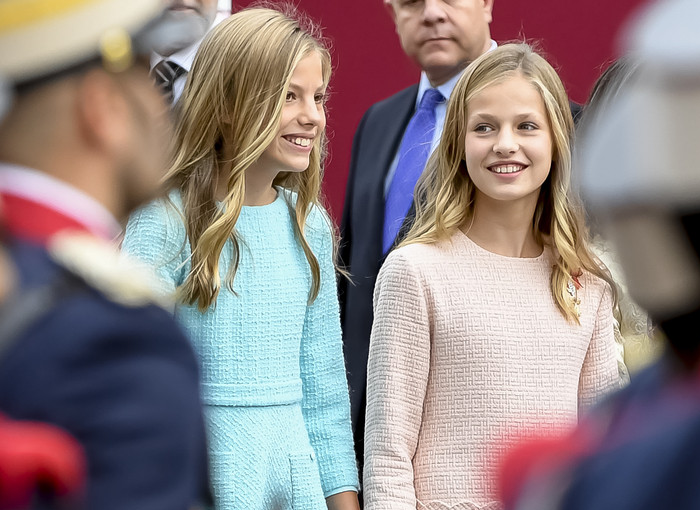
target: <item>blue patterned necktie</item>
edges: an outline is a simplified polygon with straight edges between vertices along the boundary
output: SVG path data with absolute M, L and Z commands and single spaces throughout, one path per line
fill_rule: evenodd
M 414 190 L 416 184 L 425 167 L 429 155 L 436 122 L 435 107 L 445 99 L 437 89 L 428 89 L 424 94 L 418 108 L 410 120 L 405 132 L 400 146 L 397 167 L 386 197 L 383 236 L 383 254 L 387 253 L 393 244 L 412 203 Z

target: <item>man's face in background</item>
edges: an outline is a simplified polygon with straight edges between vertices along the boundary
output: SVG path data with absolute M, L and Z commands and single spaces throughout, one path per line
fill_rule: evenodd
M 478 57 L 489 49 L 491 42 L 489 25 L 492 19 L 493 0 L 385 0 L 385 4 L 393 17 L 403 50 L 428 76 L 433 85 L 438 85 L 450 79 Z
M 210 28 L 216 16 L 218 0 L 164 0 L 166 15 L 170 21 L 177 23 L 180 22 L 189 29 L 182 31 L 182 37 L 172 41 L 166 46 L 156 47 L 155 51 L 159 54 L 166 57 L 190 46 L 202 38 Z M 192 25 L 196 25 L 196 30 L 191 29 Z

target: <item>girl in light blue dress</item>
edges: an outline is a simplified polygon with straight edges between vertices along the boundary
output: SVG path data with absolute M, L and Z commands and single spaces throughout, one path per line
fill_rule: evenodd
M 335 239 L 331 222 L 319 202 L 325 141 L 325 99 L 331 68 L 329 53 L 307 21 L 269 9 L 246 9 L 217 24 L 202 42 L 178 105 L 174 160 L 166 177 L 167 197 L 150 204 L 130 218 L 122 248 L 155 267 L 165 289 L 177 295 L 175 314 L 190 335 L 201 362 L 203 397 L 208 424 L 213 489 L 217 508 L 229 510 L 298 509 L 357 509 L 358 483 L 351 430 L 348 391 L 343 358 L 334 261 Z

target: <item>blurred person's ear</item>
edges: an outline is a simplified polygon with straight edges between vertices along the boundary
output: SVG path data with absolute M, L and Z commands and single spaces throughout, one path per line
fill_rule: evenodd
M 130 120 L 131 112 L 127 101 L 119 85 L 106 71 L 95 69 L 80 77 L 80 82 L 76 99 L 76 112 L 79 129 L 84 141 L 88 143 L 92 149 L 113 156 L 119 156 L 130 141 Z

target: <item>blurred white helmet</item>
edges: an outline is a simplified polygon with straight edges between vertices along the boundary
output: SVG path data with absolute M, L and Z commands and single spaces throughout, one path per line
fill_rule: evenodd
M 696 27 L 700 16 L 700 0 L 667 0 L 655 3 L 640 13 L 626 33 L 624 44 L 631 57 L 639 62 L 638 76 L 586 125 L 584 136 L 577 143 L 577 179 L 590 210 L 617 246 L 631 296 L 657 320 L 662 321 L 697 308 L 700 304 L 700 257 L 697 248 L 700 244 L 700 152 L 700 30 Z
M 667 0 L 653 5 L 637 17 L 624 40 L 629 52 L 640 64 L 639 77 L 603 111 L 591 123 L 580 143 L 578 152 L 581 156 L 577 170 L 582 192 L 594 209 L 660 203 L 684 207 L 700 204 L 700 31 L 697 26 L 700 15 L 700 0 Z

